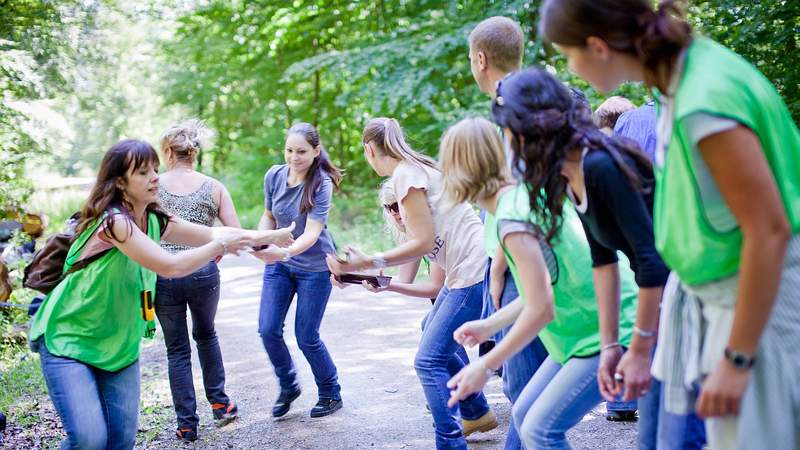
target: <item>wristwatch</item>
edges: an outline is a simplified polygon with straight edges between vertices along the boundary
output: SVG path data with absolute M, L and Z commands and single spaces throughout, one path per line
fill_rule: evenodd
M 372 260 L 373 258 L 373 268 L 378 269 L 382 269 L 386 267 L 387 266 L 387 262 L 384 257 L 384 255 L 382 252 L 378 252 L 373 255 Z
M 286 262 L 290 260 L 292 256 L 288 248 L 281 248 L 281 250 L 283 250 L 284 255 L 281 260 L 281 262 Z
M 750 356 L 746 354 L 732 349 L 726 348 L 724 354 L 725 358 L 737 369 L 742 370 L 748 370 L 754 366 L 755 360 L 755 356 Z

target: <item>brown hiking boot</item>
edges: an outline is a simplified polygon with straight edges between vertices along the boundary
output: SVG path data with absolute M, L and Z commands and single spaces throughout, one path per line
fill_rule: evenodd
M 470 420 L 462 419 L 462 432 L 465 438 L 466 437 L 475 432 L 487 432 L 497 427 L 498 423 L 495 415 L 491 409 L 488 412 L 479 418 L 474 420 Z

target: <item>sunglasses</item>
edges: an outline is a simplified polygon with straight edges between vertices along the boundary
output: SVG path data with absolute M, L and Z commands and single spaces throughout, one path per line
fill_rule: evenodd
M 395 202 L 391 204 L 385 204 L 383 205 L 384 209 L 393 213 L 399 213 L 399 203 Z

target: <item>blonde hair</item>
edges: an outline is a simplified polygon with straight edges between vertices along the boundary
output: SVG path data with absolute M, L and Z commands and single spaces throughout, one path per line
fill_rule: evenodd
M 502 141 L 495 125 L 483 118 L 466 118 L 451 126 L 441 138 L 440 155 L 445 190 L 449 198 L 456 203 L 468 201 L 473 202 L 494 195 L 503 185 L 511 180 L 510 172 L 507 166 Z
M 174 156 L 176 161 L 187 162 L 194 163 L 199 152 L 204 149 L 208 148 L 211 140 L 215 134 L 214 130 L 207 127 L 204 121 L 197 119 L 189 119 L 169 127 L 163 134 L 161 138 L 161 151 L 166 157 L 168 149 Z
M 503 71 L 509 72 L 517 70 L 521 67 L 524 49 L 524 35 L 520 26 L 516 21 L 502 16 L 495 16 L 482 21 L 473 29 L 469 36 L 470 47 L 476 52 L 481 51 L 486 55 L 489 64 Z
M 636 108 L 632 102 L 626 98 L 621 96 L 612 96 L 603 102 L 596 110 L 594 114 L 594 121 L 599 129 L 608 128 L 613 129 L 619 117 L 626 112 Z
M 362 142 L 366 144 L 371 142 L 380 152 L 389 156 L 394 159 L 404 161 L 420 167 L 427 166 L 436 170 L 439 170 L 437 162 L 428 156 L 413 150 L 406 141 L 402 130 L 397 120 L 392 118 L 376 118 L 369 121 L 365 127 L 362 134 Z
M 399 227 L 397 222 L 390 212 L 383 205 L 390 205 L 398 202 L 391 179 L 386 179 L 381 185 L 379 193 L 379 200 L 384 220 L 384 230 L 387 234 L 391 235 L 394 241 L 398 244 L 406 241 L 406 233 Z

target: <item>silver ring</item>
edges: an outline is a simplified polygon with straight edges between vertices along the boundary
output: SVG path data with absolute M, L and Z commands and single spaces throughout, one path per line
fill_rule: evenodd
M 643 396 L 647 394 L 648 392 L 648 390 L 643 390 L 640 392 L 640 396 Z
M 621 373 L 618 372 L 614 374 L 614 380 L 619 382 L 623 381 L 623 377 Z

